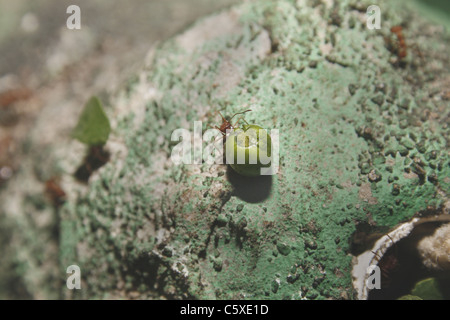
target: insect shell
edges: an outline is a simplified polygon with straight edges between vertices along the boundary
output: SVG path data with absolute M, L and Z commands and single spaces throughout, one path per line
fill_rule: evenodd
M 262 168 L 269 168 L 271 164 L 271 149 L 272 143 L 271 138 L 267 131 L 259 125 L 250 124 L 242 118 L 244 117 L 239 118 L 233 126 L 231 119 L 239 114 L 243 114 L 252 110 L 247 110 L 233 115 L 229 121 L 221 115 L 223 121 L 220 127 L 216 127 L 226 139 L 225 144 L 225 151 L 226 163 L 230 165 L 232 169 L 243 176 L 253 177 L 261 175 Z M 237 126 L 240 120 L 244 120 L 245 124 L 241 126 Z

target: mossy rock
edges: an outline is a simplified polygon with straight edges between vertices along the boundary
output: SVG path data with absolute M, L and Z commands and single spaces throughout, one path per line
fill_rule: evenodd
M 369 31 L 365 24 L 365 10 L 374 1 L 265 1 L 245 3 L 199 21 L 187 31 L 160 45 L 151 52 L 151 62 L 140 73 L 131 87 L 109 100 L 112 134 L 105 147 L 111 152 L 110 161 L 91 176 L 88 185 L 80 186 L 67 177 L 68 201 L 60 210 L 61 228 L 60 266 L 62 279 L 69 264 L 80 265 L 84 284 L 79 292 L 60 291 L 62 296 L 72 298 L 120 297 L 125 298 L 274 299 L 353 299 L 351 238 L 359 222 L 388 229 L 422 211 L 441 208 L 449 191 L 448 125 L 446 92 L 448 77 L 450 40 L 444 29 L 425 20 L 402 1 L 376 1 L 383 11 L 382 29 Z M 175 142 L 171 142 L 172 131 L 179 128 L 193 130 L 194 121 L 203 120 L 203 129 L 221 122 L 217 111 L 229 115 L 251 108 L 245 117 L 248 122 L 279 130 L 280 170 L 275 175 L 250 180 L 235 173 L 224 165 L 176 165 L 169 159 Z M 408 41 L 416 41 L 420 54 L 411 47 L 405 60 L 399 61 L 392 47 L 397 41 L 389 28 L 402 24 Z M 59 157 L 56 161 L 70 177 L 74 165 Z M 424 156 L 434 151 L 432 158 Z

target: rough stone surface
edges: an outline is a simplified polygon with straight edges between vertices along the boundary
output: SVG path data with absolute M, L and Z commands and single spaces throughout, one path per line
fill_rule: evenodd
M 18 279 L 33 297 L 94 298 L 327 299 L 354 298 L 351 277 L 351 240 L 358 224 L 367 223 L 374 227 L 390 228 L 421 211 L 442 208 L 450 191 L 448 140 L 449 37 L 441 27 L 429 23 L 399 1 L 376 1 L 383 9 L 382 30 L 367 30 L 365 23 L 365 10 L 373 1 L 280 1 L 248 2 L 201 20 L 189 29 L 154 49 L 150 55 L 149 64 L 121 91 L 109 98 L 106 111 L 111 120 L 113 131 L 106 147 L 111 155 L 109 162 L 93 174 L 86 185 L 76 182 L 73 173 L 83 160 L 83 147 L 69 137 L 67 127 L 64 138 L 47 148 L 41 159 L 29 158 L 1 196 L 2 240 L 25 246 L 15 258 Z M 246 121 L 280 131 L 280 170 L 276 175 L 259 179 L 241 178 L 222 165 L 174 165 L 170 158 L 172 148 L 171 133 L 178 128 L 193 130 L 193 121 L 202 120 L 204 125 L 221 123 L 217 110 L 228 115 L 249 108 Z M 59 173 L 68 201 L 56 210 L 42 199 L 42 180 Z M 397 39 L 388 30 L 403 23 L 405 38 L 418 47 L 409 46 L 406 61 L 399 61 L 391 47 Z M 65 269 L 72 264 L 80 265 L 82 275 L 82 291 L 71 291 L 64 289 Z M 48 123 L 42 113 L 26 145 L 29 154 L 38 154 L 43 148 L 38 134 Z M 30 279 L 28 269 L 40 270 Z

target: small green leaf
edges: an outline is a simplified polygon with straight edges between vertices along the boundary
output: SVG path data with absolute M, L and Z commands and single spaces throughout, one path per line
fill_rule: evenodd
M 423 299 L 417 296 L 412 295 L 408 294 L 409 295 L 405 295 L 397 299 L 400 300 L 423 300 Z
M 411 293 L 411 294 L 419 297 L 425 300 L 443 300 L 443 297 L 439 287 L 439 284 L 436 278 L 430 278 L 417 282 L 414 288 Z
M 111 130 L 110 123 L 103 109 L 102 104 L 97 97 L 92 97 L 86 104 L 81 114 L 77 125 L 72 133 L 73 137 L 81 142 L 90 146 L 100 145 L 104 145 L 107 141 Z

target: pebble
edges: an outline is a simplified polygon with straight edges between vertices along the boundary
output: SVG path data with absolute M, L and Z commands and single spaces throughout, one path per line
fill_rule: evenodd
M 396 183 L 394 183 L 392 187 L 392 195 L 396 196 L 400 193 L 400 189 L 401 189 L 400 185 Z
M 225 226 L 227 224 L 228 220 L 227 216 L 224 214 L 219 214 L 217 218 L 217 224 L 220 226 Z
M 167 257 L 172 257 L 173 253 L 171 249 L 167 247 L 166 247 L 162 250 L 162 254 Z
M 349 84 L 348 87 L 349 93 L 353 96 L 355 93 L 357 89 L 357 86 L 354 84 Z
M 380 173 L 379 173 L 374 169 L 369 172 L 368 177 L 371 182 L 377 182 L 382 180 L 382 177 Z
M 291 251 L 291 247 L 286 244 L 282 242 L 280 242 L 277 244 L 277 248 L 281 255 L 287 256 Z
M 437 184 L 438 182 L 438 178 L 437 174 L 433 172 L 434 173 L 431 173 L 428 177 L 428 181 L 432 183 L 433 184 Z
M 401 144 L 406 148 L 410 150 L 413 149 L 414 149 L 415 145 L 414 141 L 410 140 L 412 139 L 406 138 L 402 138 L 401 140 Z
M 313 250 L 317 249 L 317 243 L 313 240 L 309 240 L 305 242 L 305 246 L 310 249 Z
M 219 258 L 214 260 L 213 265 L 215 271 L 220 272 L 222 269 L 223 264 L 222 259 Z
M 376 104 L 381 107 L 383 104 L 385 100 L 385 98 L 383 94 L 381 93 L 377 95 L 370 100 Z
M 271 289 L 273 293 L 277 293 L 278 289 L 279 289 L 280 283 L 278 279 L 274 279 L 272 282 L 271 287 Z

